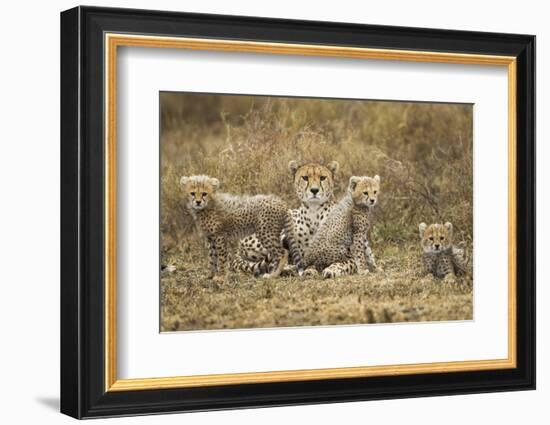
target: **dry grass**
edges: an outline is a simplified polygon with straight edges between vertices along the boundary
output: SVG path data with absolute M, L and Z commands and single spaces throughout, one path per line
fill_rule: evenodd
M 161 143 L 161 221 L 162 263 L 177 265 L 177 272 L 162 274 L 161 328 L 165 331 L 182 330 L 438 320 L 463 320 L 472 318 L 472 280 L 470 275 L 452 285 L 418 279 L 419 251 L 417 228 L 420 222 L 451 221 L 455 228 L 455 241 L 472 252 L 472 108 L 467 105 L 428 104 L 413 103 L 271 98 L 242 96 L 221 96 L 163 93 L 161 97 L 162 138 Z M 286 164 L 292 159 L 325 163 L 335 159 L 341 164 L 336 193 L 342 195 L 350 175 L 379 174 L 382 178 L 381 198 L 375 213 L 375 225 L 370 237 L 375 254 L 384 267 L 384 272 L 365 277 L 353 276 L 327 281 L 290 278 L 263 280 L 235 273 L 226 285 L 218 286 L 206 279 L 207 252 L 183 204 L 177 182 L 180 175 L 204 173 L 220 178 L 223 190 L 235 193 L 274 193 L 287 200 L 291 207 L 297 206 Z
M 472 320 L 472 281 L 463 277 L 454 284 L 446 284 L 439 280 L 419 278 L 416 273 L 417 255 L 409 251 L 415 250 L 415 246 L 408 250 L 401 247 L 387 245 L 383 251 L 377 250 L 381 256 L 388 259 L 384 264 L 384 271 L 366 276 L 353 275 L 331 280 L 284 278 L 263 280 L 236 273 L 231 275 L 228 283 L 221 286 L 206 279 L 204 253 L 196 249 L 188 249 L 169 258 L 178 268 L 176 272 L 163 274 L 161 299 L 162 311 L 161 331 L 266 327 L 278 327 L 370 323 L 432 321 L 437 320 Z

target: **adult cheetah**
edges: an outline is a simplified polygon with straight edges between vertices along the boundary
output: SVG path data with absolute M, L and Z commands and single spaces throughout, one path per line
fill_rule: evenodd
M 295 192 L 301 204 L 299 208 L 290 210 L 297 249 L 302 257 L 309 246 L 319 226 L 329 213 L 331 209 L 336 203 L 334 196 L 334 189 L 335 177 L 339 168 L 338 162 L 334 161 L 329 162 L 326 166 L 318 163 L 307 163 L 300 165 L 297 161 L 293 160 L 288 163 L 288 169 L 292 177 Z M 244 238 L 240 241 L 238 253 L 233 265 L 234 269 L 239 270 L 257 275 L 265 273 L 268 264 L 267 260 L 267 253 L 262 243 L 258 240 L 257 235 L 253 234 Z M 288 240 L 284 231 L 281 236 L 284 246 L 288 247 Z M 289 273 L 294 269 L 290 267 L 285 270 Z

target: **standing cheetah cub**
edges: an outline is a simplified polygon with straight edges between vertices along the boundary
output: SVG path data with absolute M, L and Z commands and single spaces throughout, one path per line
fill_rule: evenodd
M 419 229 L 423 251 L 422 259 L 423 263 L 423 273 L 426 277 L 432 275 L 437 278 L 444 278 L 444 280 L 450 282 L 454 281 L 456 275 L 460 275 L 466 273 L 467 265 L 463 250 L 453 245 L 453 228 L 452 223 L 448 222 L 444 224 L 432 224 L 428 226 L 426 223 L 420 223 Z
M 312 274 L 312 268 L 322 272 L 324 278 L 330 278 L 343 275 L 356 273 L 365 274 L 369 272 L 369 266 L 374 264 L 374 259 L 367 242 L 367 236 L 370 225 L 370 209 L 376 205 L 380 186 L 380 178 L 377 174 L 374 178 L 352 176 L 349 181 L 347 193 L 330 212 L 327 217 L 321 225 L 304 257 L 304 263 L 309 267 L 308 274 Z
M 218 179 L 203 175 L 198 175 L 189 177 L 181 177 L 180 184 L 186 196 L 186 204 L 195 222 L 206 238 L 209 248 L 209 254 L 211 277 L 218 282 L 223 282 L 227 273 L 229 244 L 248 234 L 255 233 L 266 250 L 269 264 L 268 271 L 263 277 L 277 277 L 287 261 L 287 255 L 281 244 L 280 237 L 282 230 L 287 235 L 290 255 L 300 274 L 302 273 L 301 256 L 295 244 L 293 221 L 287 206 L 281 199 L 271 195 L 239 196 L 217 192 L 219 185 Z

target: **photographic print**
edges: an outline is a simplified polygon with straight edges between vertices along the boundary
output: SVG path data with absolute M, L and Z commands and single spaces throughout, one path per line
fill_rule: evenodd
M 162 92 L 160 98 L 161 199 L 160 204 L 161 230 L 160 320 L 162 332 L 198 330 L 261 328 L 401 322 L 468 320 L 473 319 L 473 280 L 472 271 L 473 237 L 473 105 L 463 104 Z

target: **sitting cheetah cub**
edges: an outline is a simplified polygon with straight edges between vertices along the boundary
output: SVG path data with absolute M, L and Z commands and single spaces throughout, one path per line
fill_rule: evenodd
M 186 196 L 186 205 L 194 219 L 197 226 L 203 233 L 208 243 L 211 277 L 218 282 L 225 281 L 228 263 L 228 248 L 230 243 L 248 234 L 255 233 L 266 250 L 269 264 L 268 271 L 263 277 L 277 277 L 287 262 L 287 255 L 280 241 L 280 237 L 282 230 L 287 235 L 290 253 L 299 273 L 302 274 L 301 255 L 296 245 L 292 218 L 287 206 L 282 200 L 274 196 L 267 195 L 247 196 L 238 196 L 218 192 L 219 183 L 218 179 L 204 175 L 188 176 L 181 177 L 180 184 Z
M 371 252 L 368 248 L 367 235 L 370 224 L 370 209 L 376 205 L 380 183 L 380 178 L 377 174 L 374 178 L 352 176 L 349 181 L 347 194 L 335 206 L 321 225 L 304 257 L 304 263 L 310 267 L 307 274 L 312 274 L 312 268 L 322 272 L 324 279 L 354 273 L 365 274 L 369 272 L 369 266 L 374 264 L 374 258 L 367 258 Z
M 452 223 L 448 222 L 444 224 L 432 224 L 428 226 L 426 223 L 420 223 L 419 229 L 423 251 L 422 259 L 423 263 L 423 276 L 429 276 L 431 275 L 437 278 L 444 278 L 444 280 L 450 282 L 454 281 L 456 275 L 460 275 L 465 273 L 467 268 L 467 262 L 464 256 L 464 251 L 453 245 L 453 228 Z

